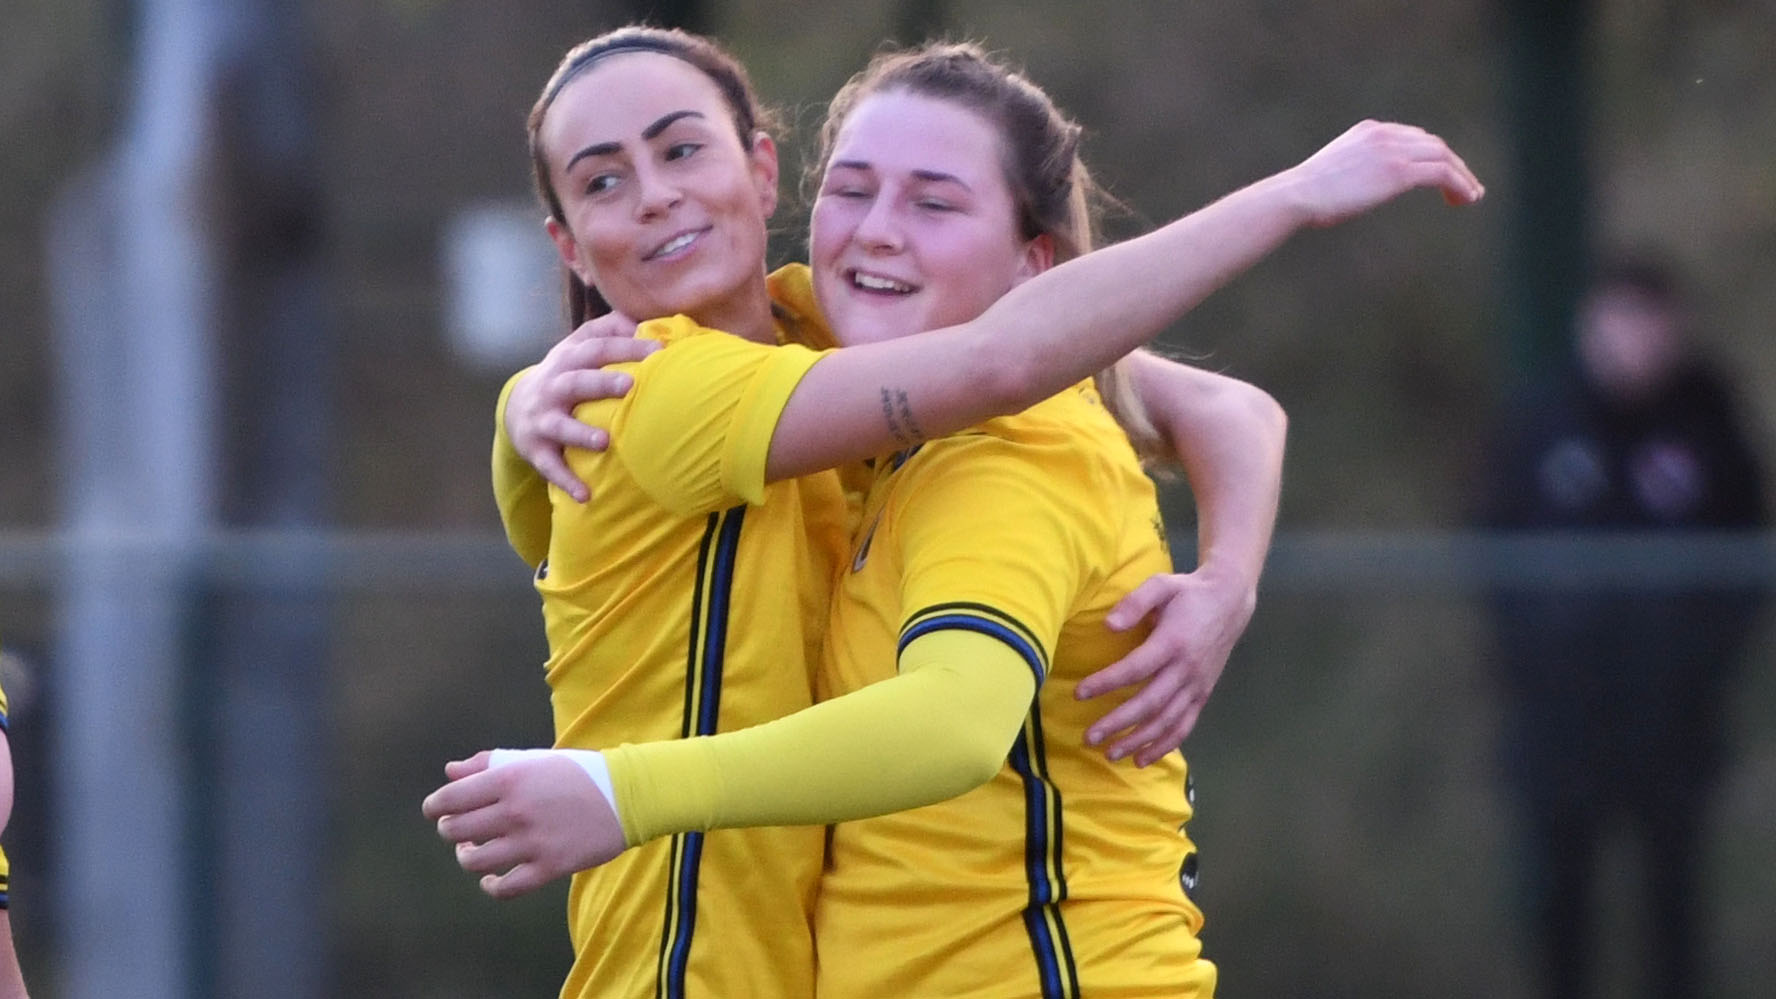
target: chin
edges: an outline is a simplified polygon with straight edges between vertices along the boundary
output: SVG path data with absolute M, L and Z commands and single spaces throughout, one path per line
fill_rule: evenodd
M 835 336 L 842 345 L 853 346 L 886 341 L 905 335 L 906 329 L 891 323 L 884 323 L 877 316 L 861 320 L 832 319 L 832 328 Z

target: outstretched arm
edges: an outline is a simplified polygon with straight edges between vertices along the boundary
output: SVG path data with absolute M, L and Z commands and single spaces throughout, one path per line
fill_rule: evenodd
M 486 753 L 446 766 L 451 781 L 428 796 L 423 807 L 466 871 L 482 874 L 482 889 L 494 897 L 512 897 L 584 868 L 608 862 L 628 847 L 677 832 L 746 826 L 818 824 L 862 818 L 943 801 L 987 782 L 999 771 L 1036 693 L 1030 665 L 999 640 L 970 632 L 944 631 L 916 638 L 902 651 L 898 675 L 772 722 L 717 736 L 628 745 L 602 752 L 545 749 L 494 770 Z M 608 799 L 577 760 L 607 768 L 615 793 Z
M 1190 572 L 1154 576 L 1128 595 L 1112 612 L 1107 622 L 1114 630 L 1126 630 L 1154 616 L 1154 629 L 1131 654 L 1084 679 L 1075 694 L 1083 700 L 1142 682 L 1142 689 L 1088 729 L 1087 740 L 1095 745 L 1121 733 L 1106 751 L 1113 760 L 1134 754 L 1137 765 L 1146 766 L 1177 747 L 1190 732 L 1254 611 L 1258 581 L 1275 525 L 1280 494 L 1287 420 L 1281 406 L 1267 393 L 1249 383 L 1136 352 L 1135 385 L 1185 469 L 1196 502 L 1198 533 L 1196 568 Z
M 797 476 L 960 430 L 989 417 L 1018 411 L 1100 370 L 1146 341 L 1214 291 L 1277 248 L 1300 228 L 1336 225 L 1415 189 L 1438 189 L 1452 205 L 1478 201 L 1484 190 L 1462 160 L 1437 137 L 1412 126 L 1364 121 L 1300 164 L 1245 188 L 1147 235 L 1086 254 L 1023 283 L 971 323 L 896 340 L 836 350 L 815 365 L 800 382 L 777 423 L 765 470 L 768 481 Z M 570 418 L 575 398 L 563 368 L 554 374 L 547 392 L 536 374 L 516 382 L 503 422 L 517 453 L 578 498 L 584 493 L 560 460 L 560 447 L 598 442 Z
M 1414 189 L 1435 188 L 1452 204 L 1472 203 L 1484 190 L 1460 158 L 1440 138 L 1413 126 L 1363 121 L 1304 161 L 1141 237 L 1085 254 L 1017 285 L 977 319 L 959 326 L 837 351 L 812 368 L 788 401 L 773 438 L 766 470 L 767 479 L 788 478 L 958 430 L 995 415 L 1016 412 L 1096 372 L 1137 347 L 1305 227 L 1328 226 L 1359 215 Z

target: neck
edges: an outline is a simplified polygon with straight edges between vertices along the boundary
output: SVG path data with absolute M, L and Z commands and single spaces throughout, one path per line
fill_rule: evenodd
M 704 327 L 721 330 L 754 342 L 774 345 L 777 340 L 769 292 L 761 269 L 758 280 L 750 282 L 733 296 L 728 299 L 700 310 L 691 317 Z

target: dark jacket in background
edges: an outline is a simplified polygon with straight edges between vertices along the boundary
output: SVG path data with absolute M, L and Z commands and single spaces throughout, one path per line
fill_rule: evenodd
M 1723 587 L 1699 589 L 1601 587 L 1504 591 L 1493 594 L 1504 696 L 1507 777 L 1534 801 L 1558 807 L 1650 804 L 1649 795 L 1675 804 L 1713 783 L 1722 762 L 1722 696 L 1731 666 L 1756 618 L 1760 594 Z M 1486 487 L 1483 523 L 1498 529 L 1658 532 L 1763 528 L 1766 522 L 1758 468 L 1724 382 L 1710 369 L 1694 365 L 1672 379 L 1659 395 L 1632 404 L 1609 398 L 1578 377 L 1517 399 L 1507 411 Z

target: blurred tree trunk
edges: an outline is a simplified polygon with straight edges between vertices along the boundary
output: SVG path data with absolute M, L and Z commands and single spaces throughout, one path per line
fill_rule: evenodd
M 308 61 L 312 46 L 302 4 L 237 0 L 228 6 L 228 35 L 212 86 L 216 137 L 212 218 L 222 266 L 217 334 L 226 426 L 220 511 L 224 523 L 279 538 L 273 564 L 249 565 L 216 586 L 197 659 L 205 749 L 208 827 L 217 891 L 200 927 L 215 944 L 206 977 L 219 997 L 262 996 L 271 982 L 280 998 L 315 999 L 332 994 L 326 895 L 315 876 L 327 869 L 329 740 L 325 573 L 318 533 L 328 523 L 334 331 L 323 276 L 320 183 Z
M 1587 148 L 1590 133 L 1588 60 L 1585 41 L 1592 11 L 1590 0 L 1505 0 L 1507 58 L 1506 113 L 1516 195 L 1508 222 L 1506 264 L 1506 299 L 1513 366 L 1526 377 L 1567 362 L 1577 300 L 1587 276 L 1591 257 L 1591 192 Z
M 140 0 L 134 5 L 128 117 L 115 152 L 70 185 L 58 202 L 50 249 L 58 319 L 66 521 L 77 572 L 68 573 L 61 600 L 55 756 L 63 995 L 77 999 L 189 999 L 221 994 L 319 999 L 329 979 L 323 892 L 326 740 L 323 573 L 309 553 L 325 506 L 329 347 L 318 263 L 318 189 L 302 66 L 307 47 L 297 6 L 262 0 Z M 295 539 L 262 565 L 219 566 L 213 539 L 223 517 L 238 525 L 282 530 Z
M 59 593 L 53 770 L 61 994 L 72 999 L 179 999 L 190 994 L 194 952 L 193 876 L 202 861 L 188 853 L 192 774 L 185 680 L 190 621 L 197 608 L 205 538 L 214 524 L 215 496 L 212 311 L 216 270 L 200 212 L 206 141 L 203 82 L 213 47 L 202 4 L 168 0 L 137 4 L 123 89 L 128 98 L 117 150 L 75 178 L 59 196 L 50 233 L 51 282 L 56 303 L 62 517 L 70 542 L 70 567 Z

